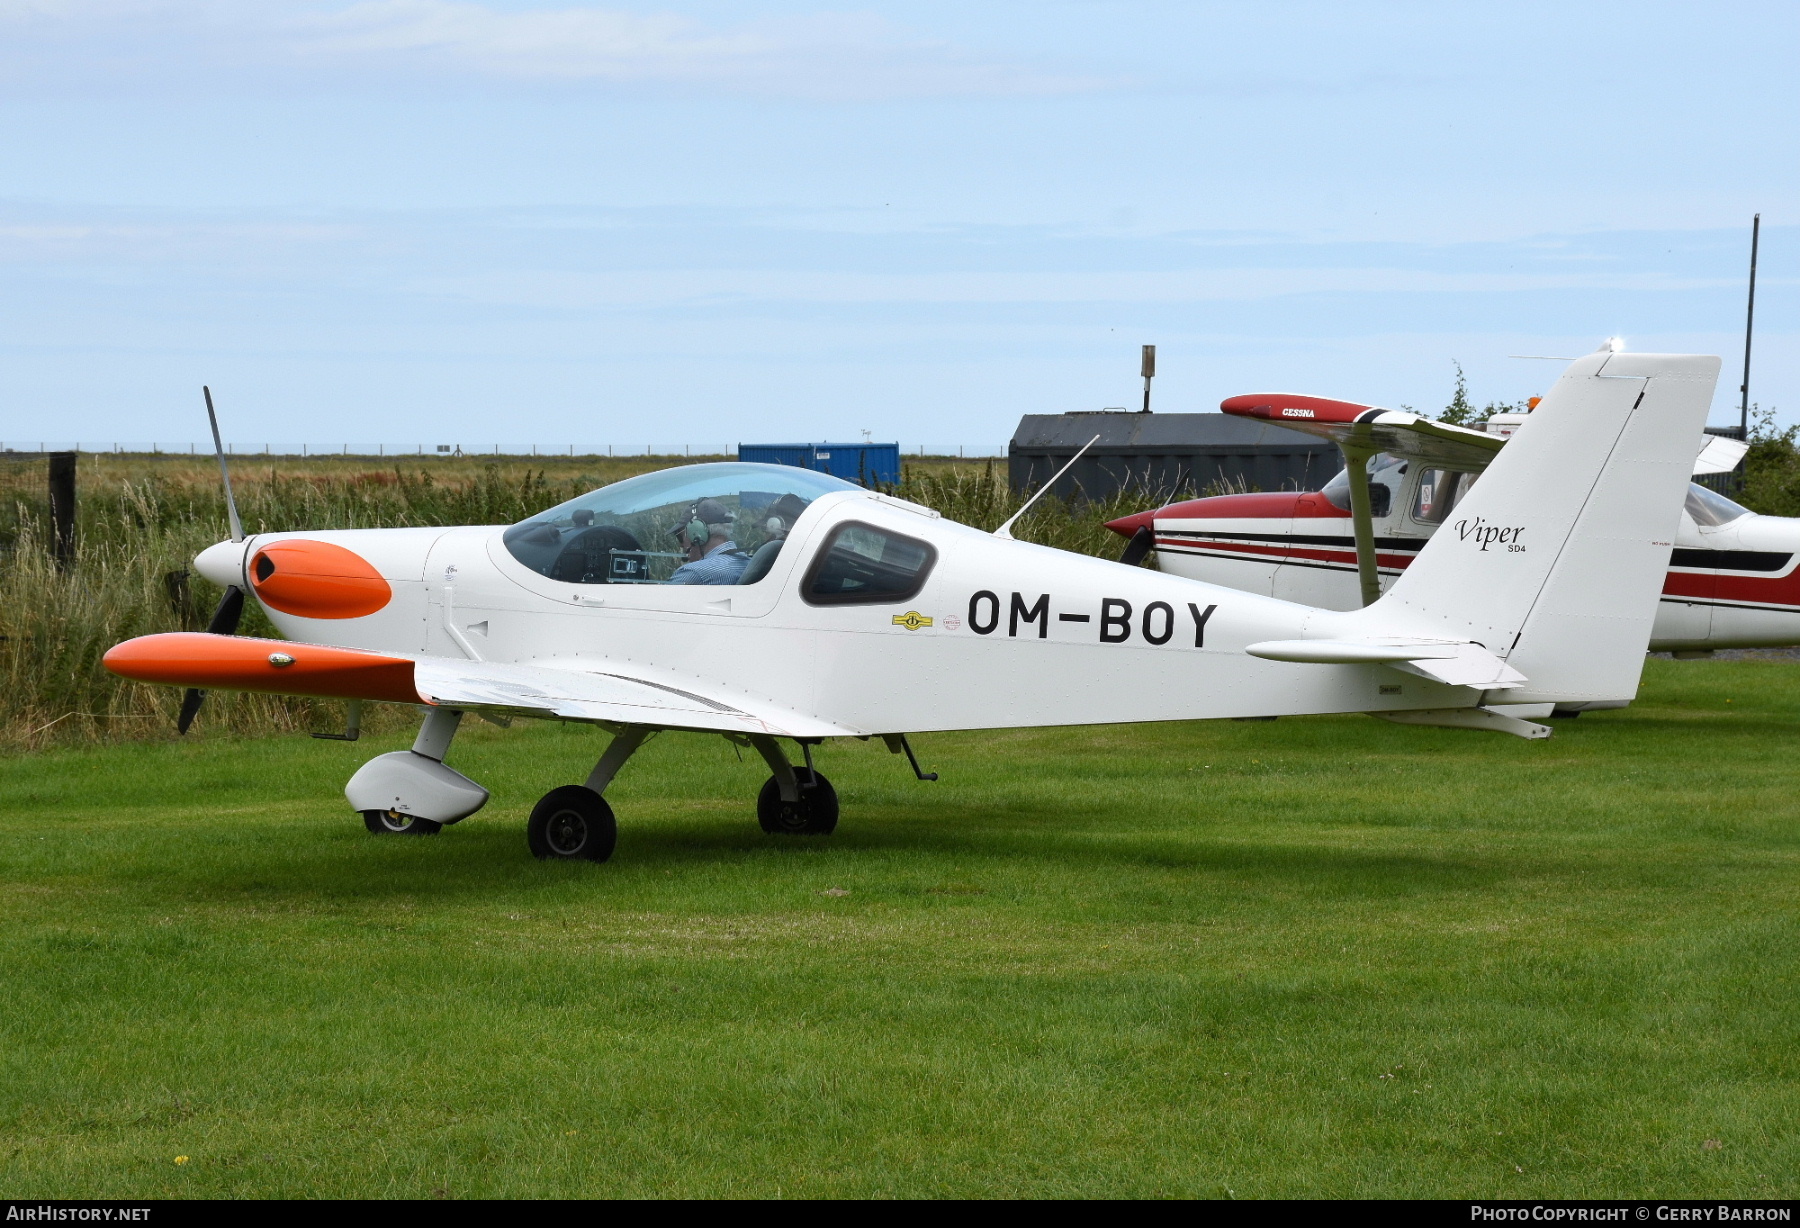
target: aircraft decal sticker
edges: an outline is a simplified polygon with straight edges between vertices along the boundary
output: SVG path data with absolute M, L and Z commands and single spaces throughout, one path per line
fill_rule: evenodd
M 1103 597 L 1097 618 L 1100 643 L 1126 643 L 1136 633 L 1151 645 L 1161 646 L 1173 640 L 1179 619 L 1173 606 L 1165 601 L 1152 601 L 1137 612 L 1129 600 Z M 1029 603 L 1024 595 L 1015 591 L 1009 595 L 1006 635 L 1018 639 L 1022 624 L 1028 637 L 1034 627 L 1038 639 L 1047 639 L 1050 623 L 1050 594 L 1039 594 Z M 968 606 L 968 626 L 979 635 L 996 633 L 1001 623 L 1001 600 L 997 593 L 981 589 L 971 596 Z M 1194 629 L 1194 648 L 1204 647 L 1205 626 L 1218 607 L 1215 603 L 1203 609 L 1191 602 L 1185 605 Z M 1086 624 L 1097 621 L 1094 614 L 1075 612 L 1058 612 L 1056 622 Z
M 1490 544 L 1506 544 L 1510 552 L 1522 552 L 1525 548 L 1517 542 L 1524 530 L 1522 526 L 1503 528 L 1483 521 L 1477 516 L 1472 524 L 1467 520 L 1458 520 L 1454 526 L 1460 541 L 1474 540 L 1480 544 L 1480 552 L 1486 552 Z
M 931 617 L 923 615 L 915 610 L 910 610 L 903 614 L 893 616 L 891 620 L 892 625 L 903 627 L 909 631 L 916 631 L 920 629 L 933 626 L 934 621 Z

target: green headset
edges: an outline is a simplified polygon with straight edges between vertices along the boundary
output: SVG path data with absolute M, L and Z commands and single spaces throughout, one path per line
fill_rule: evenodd
M 712 526 L 698 518 L 698 502 L 689 508 L 689 518 L 681 531 L 688 546 L 704 545 L 712 536 Z

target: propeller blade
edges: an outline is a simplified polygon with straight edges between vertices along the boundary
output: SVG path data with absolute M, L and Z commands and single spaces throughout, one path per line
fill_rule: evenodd
M 231 486 L 227 460 L 209 387 L 203 385 L 203 394 L 224 490 L 231 540 L 242 543 L 245 537 Z M 226 590 L 207 627 L 209 634 L 234 635 L 241 621 L 245 599 L 243 589 L 231 584 Z M 206 691 L 191 687 L 185 692 L 177 722 L 178 733 L 185 736 L 204 702 Z
M 208 634 L 235 635 L 242 618 L 245 602 L 245 594 L 237 585 L 230 585 L 226 590 L 207 627 Z M 178 733 L 184 735 L 189 730 L 205 699 L 206 691 L 191 687 L 185 692 L 177 723 Z
M 243 614 L 245 603 L 245 594 L 242 589 L 235 585 L 229 585 L 226 590 L 207 627 L 208 634 L 235 635 Z
M 1129 566 L 1139 566 L 1155 546 L 1155 535 L 1149 526 L 1139 527 L 1128 543 L 1119 560 L 1123 564 Z
M 177 724 L 178 734 L 185 735 L 203 703 L 206 694 L 204 690 L 190 688 L 185 692 Z
M 211 430 L 215 445 L 215 453 L 222 477 L 232 541 L 241 543 L 245 536 L 232 491 L 225 451 L 222 442 L 209 386 L 202 386 Z

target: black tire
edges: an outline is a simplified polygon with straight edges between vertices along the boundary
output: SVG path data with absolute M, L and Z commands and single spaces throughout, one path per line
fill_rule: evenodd
M 533 856 L 539 859 L 580 860 L 603 862 L 609 859 L 615 849 L 617 834 L 616 820 L 608 803 L 595 791 L 579 785 L 567 785 L 551 790 L 535 806 L 528 822 L 528 843 Z
M 369 810 L 362 812 L 367 830 L 371 833 L 379 835 L 437 835 L 444 825 L 432 820 L 402 814 L 396 811 Z
M 800 787 L 798 801 L 791 803 L 781 800 L 779 782 L 772 776 L 761 789 L 757 802 L 758 822 L 766 833 L 793 835 L 826 835 L 834 831 L 839 815 L 837 795 L 829 780 L 820 773 L 798 766 L 794 771 Z

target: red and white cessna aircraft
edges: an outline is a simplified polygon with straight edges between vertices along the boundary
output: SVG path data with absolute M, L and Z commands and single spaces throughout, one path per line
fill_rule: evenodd
M 488 791 L 443 763 L 463 714 L 588 722 L 613 734 L 586 782 L 552 788 L 534 807 L 526 835 L 537 857 L 606 859 L 617 835 L 604 790 L 636 748 L 660 729 L 713 733 L 758 750 L 773 772 L 756 804 L 765 831 L 828 833 L 838 820 L 835 793 L 812 759 L 824 739 L 881 737 L 898 754 L 913 731 L 1360 712 L 1404 722 L 1549 734 L 1527 719 L 1554 706 L 1633 693 L 1691 466 L 1720 363 L 1711 356 L 1597 354 L 1575 361 L 1457 511 L 1471 528 L 1432 537 L 1386 596 L 1364 609 L 1336 611 L 1037 546 L 947 521 L 932 510 L 801 469 L 747 464 L 695 465 L 620 481 L 512 526 L 242 534 L 206 550 L 196 566 L 229 589 L 211 633 L 154 634 L 117 645 L 105 658 L 113 672 L 149 682 L 420 705 L 427 714 L 413 749 L 374 757 L 345 787 L 372 832 L 432 833 L 479 810 Z M 232 636 L 246 593 L 256 598 L 288 641 Z M 799 744 L 806 766 L 794 766 L 778 738 Z
M 1230 398 L 1220 406 L 1227 413 L 1266 420 L 1336 441 L 1352 462 L 1320 491 L 1230 494 L 1182 501 L 1113 521 L 1108 527 L 1133 540 L 1125 561 L 1138 562 L 1153 548 L 1164 572 L 1341 611 L 1367 604 L 1392 587 L 1435 534 L 1480 535 L 1486 531 L 1462 503 L 1503 446 L 1537 422 L 1537 415 L 1497 415 L 1484 433 L 1362 404 L 1288 394 L 1257 394 Z M 1717 649 L 1800 644 L 1800 520 L 1755 514 L 1710 489 L 1691 484 L 1680 516 L 1650 642 L 1651 650 L 1698 655 Z M 1694 475 L 1730 471 L 1746 449 L 1740 441 L 1698 433 L 1694 445 Z M 1366 491 L 1366 513 L 1359 509 L 1358 477 Z

